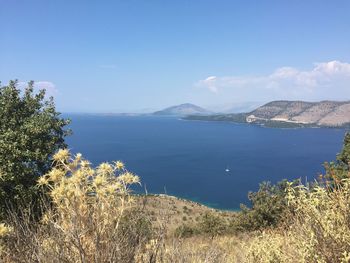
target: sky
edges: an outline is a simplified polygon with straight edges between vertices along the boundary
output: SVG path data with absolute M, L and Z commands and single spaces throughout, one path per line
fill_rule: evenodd
M 240 1 L 208 0 L 178 0 L 174 1 L 154 0 L 115 0 L 111 1 L 73 0 L 0 0 L 0 80 L 4 86 L 12 79 L 18 79 L 20 88 L 25 87 L 25 83 L 30 80 L 36 81 L 36 89 L 46 88 L 49 95 L 54 96 L 58 110 L 65 112 L 146 112 L 182 103 L 192 103 L 211 109 L 222 109 L 238 104 L 264 102 L 281 99 L 314 101 L 325 100 L 350 100 L 350 0 L 293 0 L 245 0 Z

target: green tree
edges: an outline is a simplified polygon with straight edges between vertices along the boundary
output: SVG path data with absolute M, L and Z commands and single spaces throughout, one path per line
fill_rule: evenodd
M 60 148 L 66 148 L 64 138 L 71 131 L 63 129 L 70 121 L 60 117 L 60 113 L 56 112 L 53 98 L 45 99 L 45 89 L 35 93 L 33 88 L 34 82 L 29 82 L 23 93 L 17 86 L 17 81 L 10 81 L 8 85 L 0 88 L 0 217 L 3 217 L 6 210 L 9 205 L 15 208 L 22 202 L 35 202 L 35 197 L 37 193 L 36 180 L 50 169 L 51 163 L 51 156 Z
M 345 135 L 342 152 L 337 155 L 337 161 L 342 165 L 348 170 L 349 170 L 350 156 L 350 132 L 347 132 Z
M 287 180 L 283 180 L 274 185 L 269 182 L 265 182 L 261 183 L 257 192 L 249 192 L 248 197 L 251 203 L 251 207 L 248 207 L 242 204 L 241 205 L 241 211 L 236 221 L 233 225 L 234 230 L 255 230 L 278 225 L 287 211 L 288 207 L 286 197 L 286 190 L 289 185 L 295 186 L 300 183 L 299 179 L 292 182 L 288 182 Z
M 326 162 L 324 165 L 326 171 L 326 175 L 325 179 L 332 187 L 333 183 L 333 182 L 338 185 L 340 185 L 342 179 L 350 177 L 350 131 L 345 134 L 342 151 L 337 155 L 337 160 L 334 162 Z

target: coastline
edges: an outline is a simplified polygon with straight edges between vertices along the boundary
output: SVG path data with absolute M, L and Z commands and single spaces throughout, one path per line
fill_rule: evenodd
M 220 212 L 238 212 L 242 210 L 240 209 L 230 209 L 220 208 L 212 206 L 208 203 L 203 203 L 187 198 L 185 198 L 173 195 L 165 194 L 156 194 L 150 193 L 146 194 L 134 193 L 134 196 L 141 197 L 153 197 L 162 199 L 172 199 L 187 203 L 202 207 L 213 211 Z
M 314 128 L 339 129 L 350 129 L 350 124 L 346 124 L 339 126 L 323 126 L 311 123 L 298 123 L 282 121 L 271 120 L 263 121 L 249 122 L 237 121 L 229 119 L 230 118 L 215 119 L 210 116 L 186 116 L 178 119 L 188 121 L 216 122 L 222 122 L 238 124 L 242 124 L 258 126 L 265 128 L 289 129 L 293 129 Z

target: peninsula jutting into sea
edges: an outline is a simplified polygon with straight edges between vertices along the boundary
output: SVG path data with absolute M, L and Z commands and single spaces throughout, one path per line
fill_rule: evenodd
M 199 114 L 187 116 L 183 119 L 192 120 L 219 121 L 227 121 L 231 122 L 257 124 L 267 127 L 291 128 L 294 127 L 324 127 L 339 128 L 350 127 L 350 101 L 326 101 L 316 102 L 294 101 L 285 101 L 283 100 L 270 102 L 250 112 L 246 113 L 221 114 L 199 115 Z

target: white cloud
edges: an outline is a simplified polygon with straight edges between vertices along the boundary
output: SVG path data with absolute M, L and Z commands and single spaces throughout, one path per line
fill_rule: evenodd
M 329 61 L 331 62 L 315 63 L 311 70 L 304 71 L 291 67 L 284 67 L 278 68 L 270 74 L 259 76 L 231 76 L 221 77 L 211 76 L 203 80 L 197 81 L 196 86 L 205 88 L 214 93 L 224 96 L 235 96 L 236 99 L 249 101 L 254 100 L 296 99 L 312 100 L 333 99 L 337 99 L 341 100 L 350 99 L 350 64 L 337 61 Z
M 200 85 L 204 85 L 205 86 L 211 91 L 215 93 L 219 92 L 218 91 L 217 86 L 216 88 L 216 83 L 217 77 L 215 76 L 210 76 L 208 77 L 204 80 L 200 81 Z

